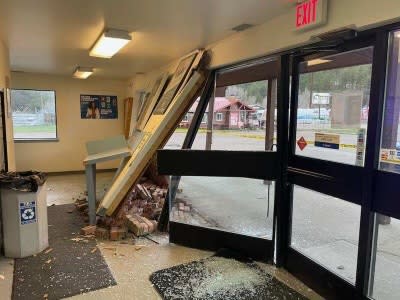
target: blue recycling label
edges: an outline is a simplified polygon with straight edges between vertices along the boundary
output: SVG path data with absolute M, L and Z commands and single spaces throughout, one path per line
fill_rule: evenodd
M 36 202 L 34 201 L 31 201 L 27 202 L 21 202 L 19 203 L 20 217 L 21 225 L 30 224 L 30 223 L 34 223 L 37 221 L 36 212 Z

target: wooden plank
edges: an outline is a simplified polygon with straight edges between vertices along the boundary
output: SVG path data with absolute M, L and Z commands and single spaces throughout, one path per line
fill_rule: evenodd
M 129 98 L 124 99 L 124 135 L 126 139 L 129 137 L 130 133 L 130 126 L 132 117 L 133 99 L 132 97 L 127 97 Z
M 99 206 L 97 213 L 101 215 L 112 215 L 128 191 L 138 180 L 151 160 L 158 148 L 174 128 L 175 124 L 182 118 L 188 108 L 193 102 L 204 82 L 205 78 L 203 73 L 195 71 L 187 83 L 178 93 L 174 98 L 164 114 L 156 115 L 152 115 L 143 131 L 143 135 L 126 167 L 123 169 L 114 183 L 107 192 Z

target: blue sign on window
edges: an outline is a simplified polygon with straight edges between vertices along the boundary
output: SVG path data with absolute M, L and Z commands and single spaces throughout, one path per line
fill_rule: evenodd
M 35 223 L 37 219 L 36 214 L 36 202 L 34 201 L 31 201 L 27 202 L 20 202 L 19 205 L 20 215 L 21 225 L 29 224 L 31 223 Z

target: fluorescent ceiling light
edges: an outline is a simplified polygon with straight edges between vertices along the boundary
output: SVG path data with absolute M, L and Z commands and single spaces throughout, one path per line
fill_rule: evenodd
M 90 51 L 89 55 L 95 57 L 110 58 L 113 56 L 129 42 L 130 42 L 132 38 L 127 31 L 118 30 L 112 29 L 108 29 L 103 32 L 100 37 L 99 37 Z
M 307 66 L 311 66 L 327 63 L 332 61 L 333 60 L 323 59 L 312 59 L 314 60 L 307 61 Z
M 81 79 L 85 79 L 89 77 L 93 73 L 93 69 L 91 68 L 81 67 L 77 67 L 74 73 L 73 72 L 73 77 L 76 78 Z

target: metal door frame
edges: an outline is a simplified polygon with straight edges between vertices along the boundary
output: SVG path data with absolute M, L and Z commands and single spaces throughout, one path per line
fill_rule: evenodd
M 216 80 L 216 71 L 212 71 L 208 77 L 198 105 L 181 150 L 159 150 L 157 156 L 159 174 L 171 175 L 171 182 L 168 194 L 174 199 L 179 182 L 181 176 L 240 177 L 264 180 L 275 180 L 278 172 L 278 152 L 266 151 L 231 151 L 209 150 L 190 150 L 201 123 L 203 115 L 214 93 Z M 228 248 L 238 251 L 255 259 L 272 263 L 274 258 L 274 244 L 272 240 L 210 228 L 191 225 L 178 222 L 169 221 L 170 242 L 190 247 L 215 251 L 221 248 Z M 168 212 L 164 212 L 164 218 L 169 217 Z M 254 168 L 254 166 L 264 166 L 264 168 Z M 233 160 L 237 164 L 232 164 Z
M 373 266 L 372 251 L 376 229 L 374 212 L 372 211 L 374 175 L 379 155 L 381 121 L 384 98 L 386 66 L 387 40 L 387 32 L 382 31 L 362 36 L 349 41 L 336 41 L 337 45 L 330 44 L 331 49 L 339 53 L 364 48 L 370 46 L 374 47 L 372 63 L 370 101 L 364 167 L 360 167 L 348 165 L 295 155 L 297 115 L 297 96 L 299 71 L 298 66 L 305 56 L 311 54 L 306 51 L 299 51 L 283 57 L 286 70 L 282 79 L 281 102 L 286 103 L 285 99 L 289 99 L 289 73 L 291 66 L 292 81 L 290 107 L 290 122 L 288 135 L 285 126 L 289 113 L 287 104 L 283 104 L 281 132 L 284 137 L 289 139 L 288 147 L 282 152 L 287 152 L 287 156 L 281 156 L 287 169 L 282 171 L 281 194 L 277 201 L 281 201 L 278 219 L 278 229 L 277 242 L 280 246 L 278 253 L 277 265 L 282 266 L 326 297 L 355 298 L 362 298 L 366 296 L 370 288 L 371 266 Z M 361 206 L 359 241 L 356 280 L 355 286 L 330 271 L 301 253 L 290 247 L 291 233 L 291 222 L 293 199 L 293 188 L 294 184 L 343 199 Z M 314 55 L 325 55 L 327 47 L 316 47 L 312 50 Z
M 264 167 L 256 170 L 246 170 L 243 175 L 252 177 L 255 173 L 276 179 L 273 240 L 260 243 L 256 240 L 250 241 L 249 246 L 238 250 L 245 250 L 257 247 L 259 253 L 246 252 L 257 259 L 270 261 L 272 258 L 277 267 L 283 267 L 293 274 L 323 296 L 328 298 L 359 299 L 368 299 L 373 279 L 377 225 L 375 221 L 375 212 L 400 219 L 400 204 L 389 200 L 389 196 L 400 181 L 400 174 L 378 170 L 382 120 L 386 85 L 385 81 L 386 75 L 389 32 L 400 29 L 400 23 L 394 23 L 359 32 L 357 37 L 346 41 L 331 40 L 311 43 L 307 46 L 303 46 L 276 54 L 279 64 L 277 96 L 278 100 L 277 117 L 277 152 L 266 154 L 260 161 Z M 295 110 L 295 93 L 290 99 L 291 73 L 296 72 L 296 60 L 308 53 L 335 48 L 340 51 L 361 48 L 369 45 L 374 47 L 367 136 L 364 168 L 310 158 L 294 156 Z M 361 208 L 356 284 L 352 284 L 290 247 L 293 183 L 358 204 Z M 160 173 L 172 175 L 230 176 L 217 170 L 209 170 L 216 157 L 226 156 L 225 165 L 232 159 L 252 159 L 250 152 L 172 150 L 159 150 L 158 155 Z M 212 250 L 225 245 L 236 247 L 239 244 L 248 243 L 247 237 L 200 227 L 171 222 L 170 227 L 171 241 L 193 247 Z M 190 127 L 188 135 L 193 140 L 200 124 Z M 167 160 L 179 161 L 184 155 L 186 164 L 166 165 Z M 210 162 L 205 164 L 191 164 L 200 158 Z M 280 162 L 266 171 L 269 162 L 271 167 L 273 160 Z M 351 184 L 343 185 L 346 179 L 351 180 Z M 208 87 L 213 90 L 215 82 Z M 291 110 L 289 114 L 289 103 Z

